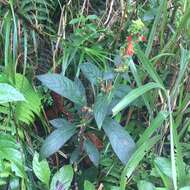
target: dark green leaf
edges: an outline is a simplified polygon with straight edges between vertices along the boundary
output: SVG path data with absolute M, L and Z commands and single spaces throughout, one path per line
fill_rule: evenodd
M 133 140 L 126 130 L 120 126 L 117 122 L 109 118 L 105 120 L 102 126 L 105 132 L 109 139 L 113 149 L 116 154 L 123 163 L 126 164 L 131 156 L 135 149 L 135 144 Z
M 107 114 L 109 106 L 110 100 L 109 102 L 108 96 L 107 96 L 103 94 L 99 94 L 96 99 L 96 101 L 94 107 L 94 115 L 97 125 L 99 129 L 102 127 L 102 124 Z
M 95 145 L 89 140 L 85 140 L 84 143 L 84 148 L 90 159 L 96 167 L 97 166 L 99 165 L 99 160 L 100 156 L 98 151 Z
M 95 85 L 97 84 L 98 80 L 102 78 L 102 73 L 96 65 L 88 62 L 81 64 L 80 67 L 83 73 L 90 82 Z
M 64 128 L 59 128 L 52 132 L 45 140 L 41 148 L 40 154 L 41 152 L 42 157 L 48 157 L 60 149 L 71 137 L 75 134 L 76 128 L 71 126 L 72 127 Z
M 54 119 L 49 121 L 51 125 L 55 128 L 65 128 L 74 127 L 74 125 L 69 122 L 65 119 L 61 118 L 56 118 L 58 119 Z
M 51 90 L 64 97 L 67 98 L 73 102 L 81 106 L 85 105 L 86 103 L 86 98 L 81 92 L 81 91 L 77 85 L 72 81 L 66 77 L 61 75 L 62 74 L 45 74 L 43 75 L 39 75 L 38 78 L 41 82 Z

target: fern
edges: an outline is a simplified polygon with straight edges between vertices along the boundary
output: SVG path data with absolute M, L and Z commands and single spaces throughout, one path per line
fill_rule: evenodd
M 26 1 L 21 1 L 19 6 L 19 10 L 18 12 L 29 21 L 30 21 L 30 23 L 41 31 L 42 30 L 44 30 L 44 32 L 51 33 L 55 33 L 55 31 L 52 27 L 52 22 L 50 14 L 51 11 L 54 11 L 55 7 L 55 2 L 50 0 L 24 0 Z
M 18 120 L 23 122 L 27 124 L 32 123 L 34 119 L 35 115 L 40 115 L 41 105 L 41 100 L 39 96 L 34 90 L 32 86 L 30 84 L 28 80 L 24 76 L 20 74 L 16 74 L 16 87 L 24 96 L 26 100 L 26 102 L 20 102 L 16 104 L 16 116 Z

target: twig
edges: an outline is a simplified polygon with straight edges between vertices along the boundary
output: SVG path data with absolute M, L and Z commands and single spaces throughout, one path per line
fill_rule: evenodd
M 112 0 L 110 6 L 110 8 L 107 19 L 106 20 L 104 23 L 105 26 L 108 22 L 110 18 L 112 11 L 113 8 L 114 0 Z

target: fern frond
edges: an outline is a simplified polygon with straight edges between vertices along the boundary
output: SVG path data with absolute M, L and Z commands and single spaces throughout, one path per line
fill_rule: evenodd
M 18 120 L 23 122 L 29 124 L 32 122 L 33 122 L 35 115 L 40 115 L 41 107 L 41 100 L 39 95 L 35 92 L 33 88 L 29 82 L 26 78 L 26 77 L 20 74 L 16 74 L 16 87 L 24 96 L 26 100 L 26 102 L 20 102 L 16 104 L 16 116 Z

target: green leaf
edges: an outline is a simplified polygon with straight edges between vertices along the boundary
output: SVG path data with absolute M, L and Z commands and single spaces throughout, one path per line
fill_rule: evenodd
M 84 185 L 84 190 L 96 190 L 94 185 L 90 182 L 87 180 L 85 180 Z
M 46 157 L 48 157 L 60 149 L 75 133 L 76 131 L 76 127 L 73 127 L 71 126 L 67 128 L 59 128 L 54 131 L 47 137 L 43 143 L 42 147 L 40 152 L 43 158 Z
M 25 101 L 25 99 L 23 95 L 23 94 L 20 93 L 20 92 L 10 85 L 5 83 L 0 83 L 0 104 L 2 104 L 10 102 L 21 101 Z
M 177 79 L 175 80 L 175 84 L 173 88 L 171 93 L 172 101 L 173 101 L 177 98 L 177 94 L 178 94 L 181 81 L 182 81 L 187 70 L 187 66 L 188 66 L 190 58 L 190 51 L 187 50 L 182 47 L 181 48 L 181 54 L 180 63 L 180 67 Z
M 71 165 L 66 165 L 64 166 L 53 176 L 52 181 L 50 186 L 50 190 L 68 190 L 71 184 L 73 177 L 73 170 Z
M 0 160 L 3 159 L 5 159 L 11 162 L 11 167 L 14 172 L 15 170 L 16 176 L 18 176 L 24 178 L 26 178 L 26 175 L 23 162 L 22 154 L 20 150 L 21 150 L 21 147 L 19 143 L 11 136 L 6 134 L 0 133 Z
M 75 18 L 70 21 L 69 24 L 72 25 L 76 24 L 80 22 L 84 22 L 85 20 L 84 16 L 80 16 L 79 18 Z
M 94 20 L 98 18 L 97 15 L 88 15 L 86 18 L 90 20 Z
M 161 0 L 159 8 L 157 13 L 153 24 L 152 27 L 149 37 L 147 46 L 146 51 L 145 53 L 148 58 L 152 49 L 153 42 L 156 35 L 156 31 L 157 33 L 156 29 L 159 24 L 159 23 L 161 20 L 161 14 L 164 8 L 165 2 L 165 0 Z
M 115 115 L 120 111 L 130 104 L 133 101 L 148 91 L 155 88 L 162 88 L 159 84 L 151 82 L 147 84 L 146 84 L 135 89 L 129 92 L 116 106 L 112 109 L 113 115 Z
M 155 190 L 155 186 L 151 183 L 147 181 L 143 180 L 142 180 L 138 182 L 137 187 L 138 185 L 138 190 Z
M 49 186 L 50 174 L 50 170 L 47 160 L 45 160 L 39 161 L 39 155 L 36 151 L 33 158 L 33 160 L 32 164 L 33 170 L 37 178 L 42 182 L 47 185 L 48 188 Z
M 162 157 L 158 157 L 154 160 L 154 164 L 157 171 L 162 179 L 165 186 L 169 189 L 173 188 L 172 181 L 172 172 L 171 163 L 169 159 Z
M 137 84 L 137 88 L 138 87 L 142 86 L 142 80 L 135 64 L 132 58 L 130 59 L 129 60 L 129 66 L 135 80 Z M 143 94 L 142 97 L 146 106 L 150 116 L 152 116 L 152 110 L 150 106 L 149 100 L 147 94 Z
M 131 157 L 124 169 L 121 176 L 120 183 L 120 190 L 125 190 L 126 182 L 126 177 L 129 178 L 130 178 L 132 174 L 140 162 L 144 157 L 147 152 L 150 151 L 151 148 L 157 143 L 160 138 L 161 137 L 153 137 L 152 139 L 148 139 L 150 140 L 145 142 L 139 147 L 138 147 Z
M 156 166 L 163 174 L 172 179 L 172 176 L 171 163 L 169 159 L 162 157 L 159 157 L 155 158 L 154 162 Z
M 88 62 L 81 64 L 80 67 L 83 73 L 88 80 L 94 85 L 96 85 L 97 84 L 99 79 L 101 79 L 103 75 L 102 73 L 96 65 Z
M 126 164 L 130 158 L 135 149 L 135 144 L 133 140 L 126 130 L 120 126 L 117 122 L 109 118 L 107 118 L 104 122 L 102 126 L 105 132 L 108 137 L 114 151 L 118 157 L 122 162 L 122 163 Z
M 99 161 L 100 157 L 99 152 L 96 147 L 91 141 L 87 139 L 87 140 L 84 141 L 84 149 L 88 155 L 90 159 L 96 167 L 97 166 L 99 165 Z
M 94 115 L 98 128 L 101 129 L 103 122 L 107 114 L 109 106 L 110 100 L 109 102 L 108 96 L 107 96 L 104 94 L 99 94 L 96 99 L 96 101 L 94 107 Z
M 81 92 L 80 88 L 72 81 L 66 77 L 61 75 L 62 74 L 46 74 L 42 75 L 39 75 L 37 78 L 46 86 L 51 90 L 64 97 L 67 98 L 73 102 L 81 106 L 85 105 L 86 103 L 86 98 Z
M 139 45 L 136 45 L 135 47 L 135 51 L 137 55 L 137 56 L 141 62 L 143 66 L 151 78 L 157 83 L 164 89 L 164 85 L 160 77 L 154 68 L 152 64 L 149 60 L 145 55 L 143 51 L 140 49 Z

